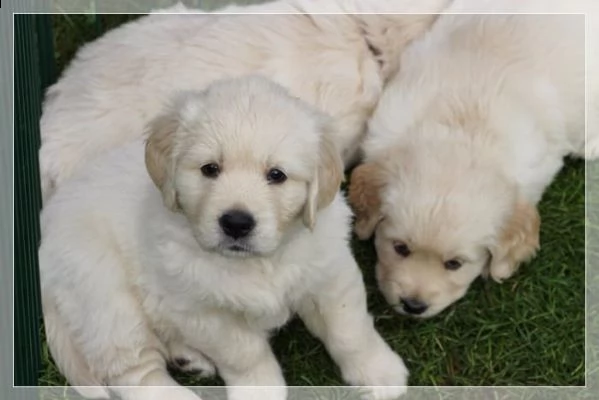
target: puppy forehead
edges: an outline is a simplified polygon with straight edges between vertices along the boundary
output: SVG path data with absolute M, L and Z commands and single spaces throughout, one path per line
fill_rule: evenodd
M 196 152 L 214 153 L 218 151 L 223 159 L 271 162 L 284 159 L 288 163 L 296 160 L 313 161 L 320 139 L 322 121 L 318 113 L 276 86 L 248 83 L 237 85 L 226 85 L 221 90 L 211 89 L 200 98 L 188 101 L 181 113 L 182 125 L 191 135 L 190 146 L 194 147 Z
M 413 169 L 410 174 L 400 174 L 395 183 L 390 184 L 383 196 L 382 212 L 389 221 L 387 232 L 389 236 L 395 235 L 398 239 L 409 240 L 420 246 L 428 247 L 442 254 L 471 252 L 472 247 L 487 243 L 499 234 L 501 228 L 510 212 L 513 198 L 509 190 L 501 185 L 494 186 L 489 177 L 483 178 L 488 182 L 482 182 L 476 173 L 455 176 L 438 174 L 437 178 L 430 174 L 418 175 L 418 169 Z

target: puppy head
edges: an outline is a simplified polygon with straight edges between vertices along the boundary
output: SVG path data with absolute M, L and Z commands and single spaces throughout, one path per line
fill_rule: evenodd
M 190 223 L 197 241 L 204 249 L 231 256 L 267 255 L 276 250 L 287 232 L 303 222 L 310 229 L 316 222 L 317 211 L 331 203 L 337 192 L 342 178 L 343 167 L 338 152 L 330 138 L 333 130 L 332 123 L 323 115 L 290 95 L 281 87 L 264 78 L 248 77 L 214 83 L 203 92 L 188 94 L 179 98 L 170 111 L 154 120 L 150 125 L 146 149 L 146 165 L 150 176 L 161 192 L 167 207 L 186 216 Z
M 463 296 L 472 282 L 479 276 L 489 273 L 496 280 L 507 278 L 514 272 L 519 264 L 532 256 L 538 247 L 539 217 L 535 207 L 521 198 L 516 187 L 495 170 L 473 162 L 466 147 L 462 148 L 445 143 L 440 146 L 414 147 L 390 151 L 387 156 L 379 158 L 376 163 L 367 163 L 353 170 L 349 199 L 356 213 L 356 233 L 363 239 L 375 233 L 375 242 L 378 258 L 376 269 L 378 284 L 387 301 L 400 313 L 421 317 L 429 317 L 435 315 Z

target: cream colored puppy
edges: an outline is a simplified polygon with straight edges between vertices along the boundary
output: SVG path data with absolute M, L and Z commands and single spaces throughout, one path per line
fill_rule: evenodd
M 463 296 L 478 275 L 489 273 L 497 282 L 509 278 L 521 263 L 531 258 L 539 247 L 539 216 L 536 206 L 546 188 L 563 165 L 563 158 L 569 154 L 584 155 L 585 101 L 585 63 L 584 18 L 578 15 L 453 15 L 441 15 L 430 32 L 407 49 L 401 59 L 402 69 L 387 88 L 369 125 L 369 135 L 365 144 L 365 163 L 354 170 L 351 178 L 350 201 L 357 213 L 355 231 L 363 240 L 375 233 L 375 244 L 378 256 L 377 277 L 380 288 L 387 300 L 398 312 L 421 317 L 433 316 Z M 512 13 L 526 2 L 477 1 L 480 12 L 510 5 Z M 597 86 L 590 86 L 589 124 L 597 128 Z M 467 12 L 473 2 L 457 1 L 447 12 Z M 589 141 L 597 143 L 597 131 L 589 131 Z M 590 65 L 597 65 L 596 60 L 587 60 Z
M 285 323 L 296 312 L 314 335 L 322 340 L 349 384 L 368 387 L 367 396 L 376 399 L 394 399 L 405 390 L 407 371 L 401 358 L 395 354 L 374 329 L 372 317 L 368 314 L 362 276 L 349 247 L 351 212 L 338 190 L 343 171 L 330 120 L 265 78 L 249 77 L 215 83 L 202 93 L 191 93 L 178 100 L 170 112 L 153 121 L 146 147 L 137 141 L 110 152 L 84 168 L 78 176 L 65 183 L 46 205 L 42 214 L 42 239 L 40 251 L 41 282 L 48 344 L 61 371 L 73 386 L 126 386 L 177 385 L 166 371 L 167 360 L 189 369 L 217 370 L 228 386 L 228 399 L 285 399 L 284 377 L 268 343 L 269 332 Z M 114 389 L 125 399 L 198 399 L 189 390 L 180 388 Z M 79 388 L 87 396 L 106 397 L 105 388 Z M 239 386 L 276 386 L 259 392 Z
M 291 93 L 332 116 L 337 127 L 333 138 L 347 164 L 354 160 L 368 119 L 378 100 L 385 81 L 397 70 L 400 53 L 409 42 L 423 33 L 435 21 L 436 15 L 451 0 L 281 0 L 259 5 L 226 7 L 217 13 L 199 13 L 181 5 L 147 16 L 118 28 L 82 48 L 59 81 L 47 91 L 41 122 L 40 170 L 44 202 L 59 185 L 103 152 L 139 138 L 149 118 L 159 112 L 164 96 L 179 90 L 200 90 L 214 80 L 251 73 L 264 75 L 289 89 Z M 223 13 L 274 13 L 280 15 L 227 15 Z M 372 15 L 390 11 L 426 14 Z M 346 14 L 368 11 L 371 15 Z M 335 13 L 339 15 L 325 15 L 316 13 Z

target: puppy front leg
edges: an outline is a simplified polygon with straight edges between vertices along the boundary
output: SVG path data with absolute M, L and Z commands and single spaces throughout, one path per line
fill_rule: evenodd
M 255 358 L 241 360 L 235 365 L 216 365 L 227 385 L 228 400 L 285 400 L 287 396 L 286 384 L 283 377 L 278 363 L 270 348 Z M 246 356 L 239 354 L 242 358 Z
M 406 391 L 408 372 L 401 358 L 391 349 L 374 328 L 373 320 L 367 309 L 365 288 L 361 274 L 353 257 L 349 250 L 334 262 L 330 268 L 341 268 L 338 274 L 299 305 L 298 313 L 310 331 L 323 342 L 334 360 L 340 367 L 344 380 L 351 385 L 367 387 L 366 398 L 380 400 L 395 399 Z
M 221 314 L 218 318 L 203 321 L 210 329 L 211 333 L 202 335 L 200 341 L 193 345 L 198 348 L 214 363 L 219 374 L 223 379 L 227 387 L 227 400 L 285 400 L 287 395 L 286 384 L 279 365 L 271 349 L 266 332 L 248 327 L 244 322 L 237 321 L 233 323 Z

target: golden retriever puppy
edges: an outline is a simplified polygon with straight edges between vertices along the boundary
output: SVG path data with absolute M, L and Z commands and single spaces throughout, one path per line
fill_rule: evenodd
M 411 41 L 422 34 L 436 19 L 435 13 L 443 9 L 448 0 L 333 0 L 325 2 L 318 0 L 280 0 L 260 5 L 227 7 L 216 13 L 202 13 L 181 5 L 152 14 L 118 28 L 82 48 L 59 81 L 47 91 L 41 122 L 40 172 L 44 202 L 61 182 L 73 175 L 88 162 L 104 152 L 140 137 L 145 123 L 160 110 L 162 97 L 179 90 L 200 90 L 214 80 L 248 74 L 261 74 L 286 87 L 294 95 L 332 116 L 337 127 L 333 138 L 347 164 L 354 160 L 368 119 L 378 100 L 384 83 L 397 69 L 400 51 Z M 387 11 L 429 13 L 425 14 L 372 15 Z M 280 15 L 239 15 L 243 13 L 263 13 L 276 12 Z M 370 15 L 348 14 L 367 11 Z M 339 15 L 325 15 L 317 13 L 335 13 Z
M 369 125 L 369 133 L 364 145 L 365 163 L 353 170 L 349 197 L 357 215 L 355 231 L 363 240 L 374 234 L 378 260 L 376 267 L 379 286 L 386 299 L 399 313 L 422 317 L 433 316 L 463 296 L 476 277 L 487 273 L 498 282 L 510 278 L 521 263 L 531 258 L 539 247 L 539 216 L 536 206 L 568 154 L 583 155 L 585 138 L 585 40 L 584 17 L 577 15 L 446 15 L 439 17 L 429 33 L 406 49 L 401 59 L 401 70 L 386 89 Z M 511 4 L 513 12 L 526 2 L 478 1 L 479 8 L 496 11 L 503 4 Z M 456 1 L 447 12 L 469 12 L 470 1 Z M 588 114 L 596 128 L 599 109 Z M 597 86 L 590 88 L 589 95 L 598 96 Z M 589 131 L 589 140 L 596 142 L 597 134 Z
M 177 385 L 167 372 L 166 361 L 210 373 L 216 370 L 226 382 L 229 400 L 284 399 L 287 393 L 282 373 L 268 343 L 269 332 L 281 326 L 296 312 L 315 336 L 321 339 L 342 373 L 343 379 L 351 385 L 365 386 L 368 399 L 392 399 L 404 392 L 408 373 L 403 362 L 377 333 L 367 309 L 364 281 L 349 247 L 351 210 L 338 190 L 344 168 L 333 140 L 335 131 L 330 119 L 265 78 L 247 77 L 213 83 L 204 91 L 182 95 L 169 112 L 152 121 L 147 145 L 138 140 L 104 154 L 59 188 L 42 211 L 42 240 L 39 254 L 45 323 L 49 347 L 61 371 L 85 396 L 106 397 L 109 392 L 99 385 L 139 387 L 113 389 L 125 399 L 197 400 L 195 393 Z M 256 391 L 246 386 L 273 386 Z

